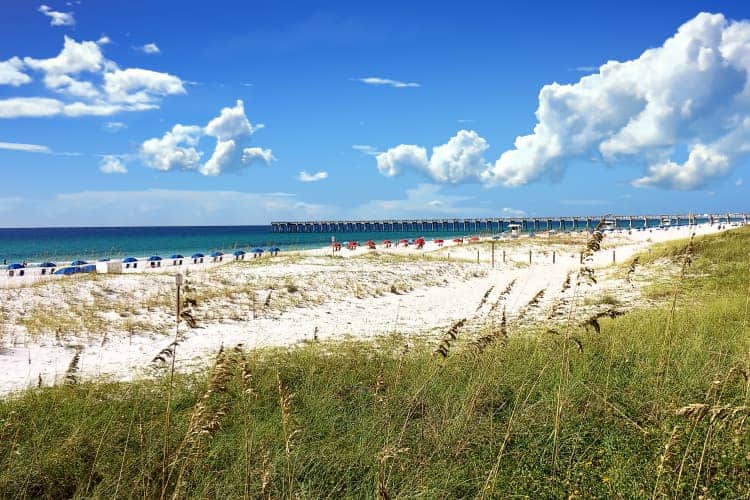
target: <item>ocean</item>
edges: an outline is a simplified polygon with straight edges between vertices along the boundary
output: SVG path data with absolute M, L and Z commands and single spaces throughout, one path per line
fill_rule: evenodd
M 101 258 L 146 257 L 153 255 L 165 257 L 176 253 L 186 255 L 197 252 L 208 253 L 219 250 L 226 252 L 236 249 L 248 250 L 257 247 L 266 249 L 276 245 L 283 251 L 303 250 L 330 245 L 332 236 L 336 237 L 337 241 L 357 240 L 361 243 L 369 239 L 380 242 L 384 239 L 397 240 L 403 238 L 413 239 L 421 234 L 417 232 L 296 233 L 273 233 L 270 226 L 202 226 L 198 227 L 180 226 L 165 227 L 52 228 L 0 228 L 0 263 L 49 261 L 56 262 L 78 259 L 93 260 Z M 426 237 L 455 237 L 459 232 L 430 232 Z
M 155 255 L 166 257 L 175 253 L 189 255 L 195 252 L 207 253 L 218 250 L 226 252 L 236 249 L 248 250 L 257 247 L 266 248 L 277 245 L 283 251 L 301 250 L 330 245 L 332 235 L 339 241 L 355 240 L 361 243 L 369 239 L 379 242 L 385 239 L 398 240 L 403 238 L 412 239 L 423 234 L 427 239 L 448 238 L 475 233 L 471 231 L 425 232 L 419 231 L 385 232 L 381 231 L 334 233 L 273 233 L 270 226 L 172 226 L 164 227 L 36 228 L 0 228 L 0 263 L 49 261 L 58 262 L 77 259 L 92 260 L 103 258 L 144 257 Z M 642 222 L 633 221 L 635 229 L 642 226 Z

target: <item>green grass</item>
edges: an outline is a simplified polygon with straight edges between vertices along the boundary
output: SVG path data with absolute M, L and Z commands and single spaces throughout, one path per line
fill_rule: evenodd
M 204 398 L 211 375 L 176 376 L 169 429 L 164 427 L 168 378 L 130 383 L 91 383 L 34 390 L 0 401 L 0 497 L 144 497 L 181 496 L 215 498 L 258 497 L 283 498 L 371 498 L 384 491 L 392 498 L 534 497 L 744 497 L 750 489 L 750 417 L 744 422 L 750 400 L 750 331 L 748 305 L 750 230 L 740 230 L 695 241 L 691 265 L 680 282 L 672 272 L 664 306 L 633 311 L 616 319 L 601 319 L 601 333 L 580 329 L 558 334 L 518 335 L 474 355 L 456 345 L 445 360 L 431 354 L 436 345 L 419 343 L 405 350 L 405 339 L 397 335 L 372 342 L 346 342 L 335 345 L 311 343 L 292 350 L 258 351 L 226 357 L 218 388 Z M 650 255 L 639 255 L 640 267 L 672 262 L 671 268 L 680 267 L 687 242 L 657 246 Z M 197 402 L 219 423 L 197 439 L 184 439 Z M 679 416 L 676 410 L 695 403 L 731 408 L 713 419 Z M 285 436 L 278 381 L 283 395 L 291 394 Z M 675 313 L 670 309 L 675 290 L 678 297 Z

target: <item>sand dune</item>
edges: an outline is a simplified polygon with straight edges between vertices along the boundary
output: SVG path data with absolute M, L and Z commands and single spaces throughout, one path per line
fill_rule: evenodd
M 413 337 L 439 337 L 455 320 L 467 319 L 463 335 L 469 339 L 505 312 L 512 325 L 561 320 L 570 309 L 576 287 L 564 285 L 580 269 L 579 252 L 587 236 L 560 234 L 495 243 L 495 267 L 491 267 L 492 242 L 439 247 L 430 241 L 423 250 L 407 248 L 341 250 L 339 259 L 330 257 L 330 248 L 318 249 L 285 256 L 213 265 L 191 266 L 188 276 L 198 302 L 195 312 L 200 328 L 189 330 L 183 324 L 181 341 L 177 347 L 176 366 L 182 370 L 199 369 L 220 346 L 243 344 L 249 348 L 290 345 L 314 339 L 333 340 L 347 337 L 368 338 L 398 332 L 407 344 Z M 175 339 L 173 268 L 132 274 L 79 276 L 34 283 L 32 279 L 0 289 L 0 341 L 0 394 L 36 385 L 61 383 L 76 351 L 80 376 L 125 380 L 153 374 L 160 365 L 151 361 Z M 614 258 L 619 263 L 654 242 L 716 232 L 719 227 L 704 225 L 693 228 L 607 233 L 602 249 L 592 258 L 599 277 L 597 284 L 586 284 L 586 295 L 592 297 L 615 293 L 622 309 L 639 303 L 639 288 L 623 281 L 622 277 L 608 270 Z M 575 312 L 581 316 L 610 305 L 593 303 L 585 305 L 579 300 Z M 528 303 L 543 290 L 537 304 Z

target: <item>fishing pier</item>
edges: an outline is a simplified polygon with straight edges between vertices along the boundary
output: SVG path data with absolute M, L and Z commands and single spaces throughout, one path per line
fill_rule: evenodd
M 519 227 L 523 232 L 556 230 L 563 231 L 591 230 L 604 218 L 611 228 L 626 229 L 635 229 L 687 225 L 702 223 L 730 224 L 735 223 L 747 224 L 750 217 L 749 213 L 728 213 L 722 214 L 639 215 L 574 216 L 568 217 L 518 217 L 462 218 L 395 219 L 379 220 L 332 220 L 310 221 L 277 221 L 271 223 L 272 233 L 343 233 L 366 232 L 486 232 L 491 233 L 507 231 L 511 226 Z

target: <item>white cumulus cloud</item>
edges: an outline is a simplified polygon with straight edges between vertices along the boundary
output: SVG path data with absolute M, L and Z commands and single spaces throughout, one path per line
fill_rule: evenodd
M 182 80 L 171 74 L 138 68 L 129 68 L 124 70 L 115 70 L 104 74 L 104 88 L 111 102 L 133 104 L 152 104 L 161 96 L 182 94 L 186 93 Z
M 99 169 L 102 173 L 107 174 L 124 174 L 128 171 L 126 166 L 123 162 L 118 156 L 112 155 L 106 155 L 102 157 L 99 163 Z
M 241 160 L 243 164 L 249 164 L 255 162 L 256 160 L 268 165 L 272 162 L 276 160 L 275 156 L 273 154 L 271 149 L 266 149 L 258 147 L 243 148 Z
M 440 183 L 475 179 L 487 186 L 520 186 L 540 179 L 562 175 L 567 163 L 574 159 L 593 160 L 591 169 L 602 163 L 613 165 L 621 163 L 644 165 L 644 175 L 631 181 L 637 187 L 653 186 L 667 189 L 688 190 L 702 189 L 729 174 L 750 151 L 750 21 L 729 21 L 721 14 L 701 13 L 684 24 L 660 46 L 646 50 L 637 58 L 625 61 L 608 61 L 595 72 L 569 84 L 550 83 L 540 89 L 536 114 L 537 122 L 531 134 L 516 137 L 513 148 L 503 153 L 494 163 L 483 166 L 480 154 L 488 148 L 482 137 L 456 139 L 467 131 L 461 131 L 448 143 L 433 150 L 433 155 L 428 159 L 424 148 L 414 145 L 399 145 L 377 156 L 378 170 L 391 177 L 405 168 L 418 168 Z M 674 158 L 682 151 L 688 151 L 688 158 L 681 162 Z
M 147 166 L 162 171 L 167 171 L 177 168 L 191 170 L 199 167 L 202 154 L 196 148 L 202 132 L 201 127 L 176 124 L 171 130 L 165 133 L 163 137 L 149 139 L 142 143 L 140 150 L 143 159 Z
M 62 50 L 54 57 L 40 59 L 29 57 L 21 58 L 15 57 L 0 63 L 0 84 L 19 86 L 31 81 L 28 71 L 41 72 L 44 85 L 53 95 L 13 97 L 0 99 L 0 118 L 35 117 L 62 115 L 67 116 L 108 116 L 124 111 L 138 111 L 157 108 L 162 98 L 171 95 L 186 94 L 184 82 L 176 76 L 161 72 L 139 68 L 120 68 L 115 62 L 105 58 L 102 51 L 106 36 L 98 41 L 77 41 L 65 35 Z
M 546 84 L 539 93 L 538 121 L 531 135 L 517 137 L 514 149 L 505 152 L 482 177 L 487 184 L 522 185 L 561 170 L 567 160 L 594 155 L 612 164 L 621 160 L 634 160 L 648 165 L 646 175 L 634 181 L 635 186 L 657 186 L 672 189 L 697 189 L 705 187 L 711 180 L 727 175 L 738 159 L 746 154 L 744 143 L 750 136 L 746 122 L 750 117 L 750 25 L 747 21 L 730 22 L 723 15 L 702 13 L 683 25 L 662 46 L 647 50 L 636 59 L 623 62 L 611 61 L 600 67 L 597 73 L 583 77 L 576 84 Z M 689 159 L 680 164 L 669 159 L 680 146 L 690 148 Z
M 443 183 L 457 183 L 469 180 L 477 181 L 487 166 L 483 158 L 483 153 L 490 147 L 486 140 L 473 131 L 461 130 L 445 144 L 434 147 L 432 151 L 432 155 L 428 158 L 426 149 L 415 145 L 399 145 L 375 156 L 380 173 L 390 177 L 397 175 L 407 168 L 412 168 L 422 171 L 435 181 Z
M 267 164 L 275 160 L 271 150 L 257 147 L 243 147 L 244 143 L 249 141 L 254 132 L 262 128 L 261 124 L 253 125 L 246 117 L 243 100 L 237 100 L 235 106 L 223 108 L 217 117 L 211 119 L 205 127 L 177 124 L 160 138 L 151 138 L 142 143 L 140 150 L 141 156 L 146 165 L 157 170 L 168 171 L 173 169 L 194 170 L 206 176 L 217 176 L 230 171 L 238 170 L 257 160 Z M 198 148 L 201 137 L 210 137 L 216 141 L 213 151 L 205 163 L 200 163 L 205 153 Z
M 315 182 L 323 180 L 329 177 L 327 171 L 321 171 L 311 174 L 304 170 L 299 172 L 298 180 L 302 182 Z
M 16 87 L 31 82 L 31 78 L 21 70 L 23 69 L 23 61 L 17 57 L 13 57 L 5 61 L 0 61 L 0 85 L 8 85 Z
M 46 5 L 42 4 L 38 9 L 38 13 L 39 12 L 50 18 L 50 26 L 70 26 L 75 25 L 75 20 L 74 16 L 72 12 L 62 12 L 53 10 L 52 8 Z

